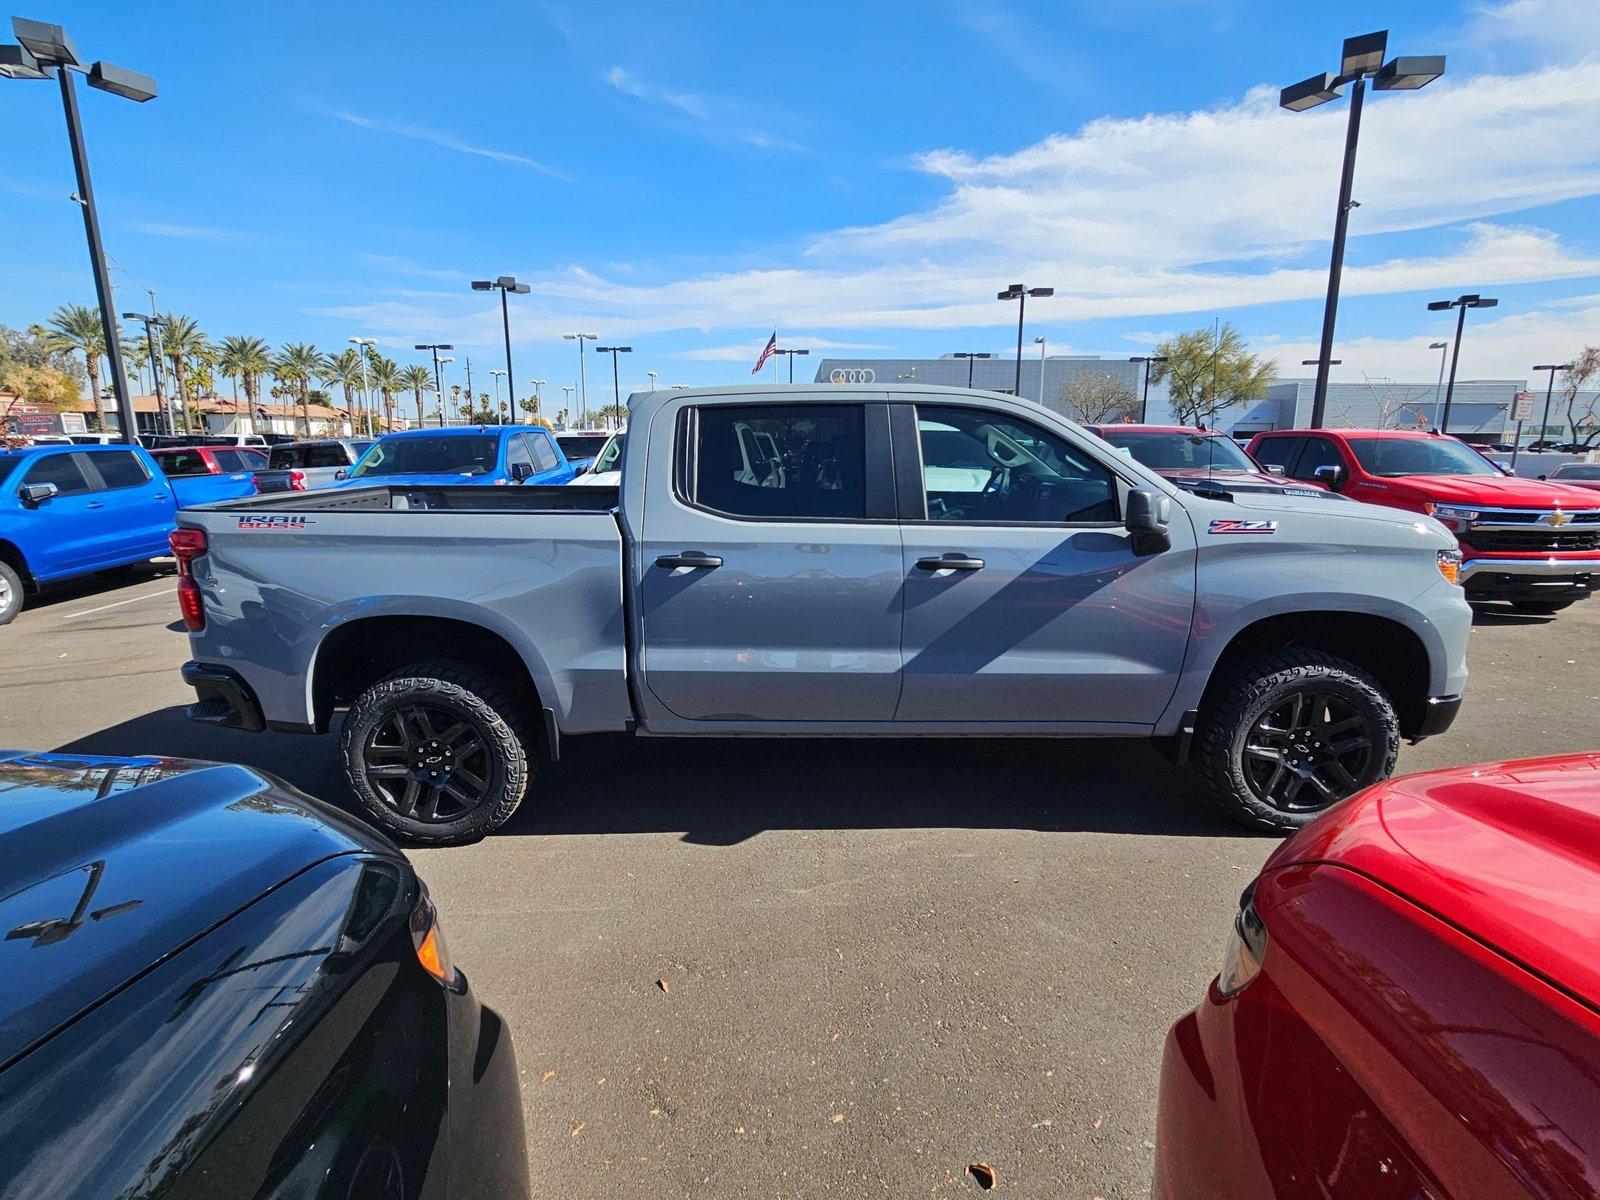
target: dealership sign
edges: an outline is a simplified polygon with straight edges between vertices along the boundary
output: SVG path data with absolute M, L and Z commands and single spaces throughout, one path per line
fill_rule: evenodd
M 1519 391 L 1514 397 L 1511 408 L 1511 420 L 1518 423 L 1529 420 L 1533 416 L 1535 400 L 1534 394 L 1529 391 Z
M 834 369 L 829 376 L 829 382 L 836 384 L 854 383 L 858 384 L 871 383 L 875 382 L 875 371 L 871 369 Z

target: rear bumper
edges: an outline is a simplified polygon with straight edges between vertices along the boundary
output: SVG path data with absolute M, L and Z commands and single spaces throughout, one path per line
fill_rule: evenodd
M 1460 580 L 1470 599 L 1539 600 L 1559 601 L 1585 598 L 1600 584 L 1600 561 L 1591 558 L 1583 559 L 1552 557 L 1536 558 L 1493 557 L 1485 556 L 1466 559 L 1461 566 Z
M 181 669 L 183 680 L 196 691 L 197 701 L 186 709 L 187 718 L 203 723 L 255 732 L 263 731 L 267 726 L 260 703 L 250 685 L 236 672 L 228 668 L 189 660 Z

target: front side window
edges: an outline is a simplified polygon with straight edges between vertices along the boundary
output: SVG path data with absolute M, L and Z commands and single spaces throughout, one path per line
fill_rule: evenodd
M 1350 439 L 1352 453 L 1365 471 L 1379 477 L 1455 475 L 1495 476 L 1503 474 L 1479 453 L 1453 438 L 1431 437 L 1373 437 Z
M 1293 460 L 1303 438 L 1289 436 L 1263 438 L 1257 444 L 1253 457 L 1264 467 L 1278 467 L 1286 471 Z
M 864 409 L 855 405 L 708 406 L 698 410 L 695 463 L 691 499 L 702 506 L 732 515 L 779 519 L 863 519 L 865 515 L 865 452 Z
M 542 473 L 556 469 L 560 465 L 556 451 L 548 435 L 536 434 L 527 436 L 536 473 Z
M 593 471 L 597 473 L 620 470 L 620 464 L 625 442 L 625 434 L 619 433 L 612 438 L 597 458 L 593 466 Z
M 497 465 L 498 438 L 491 435 L 438 435 L 434 436 L 405 436 L 379 440 L 350 472 L 351 478 L 419 474 L 475 476 L 491 473 Z
M 526 465 L 531 472 L 533 468 L 533 460 L 528 443 L 530 439 L 525 435 L 518 435 L 509 439 L 507 447 L 507 459 L 506 463 L 508 475 L 519 462 Z
M 110 451 L 93 455 L 91 461 L 99 473 L 107 489 L 115 489 L 140 486 L 148 480 L 148 473 L 136 454 L 131 451 Z
M 922 451 L 924 484 L 929 520 L 969 523 L 1089 523 L 1117 521 L 1116 491 L 1112 473 L 1061 437 L 999 413 L 978 409 L 927 407 L 918 410 L 918 428 Z
M 40 484 L 55 484 L 60 495 L 82 494 L 91 490 L 89 482 L 80 467 L 75 454 L 50 454 L 41 457 L 31 465 L 22 481 L 23 485 Z
M 253 459 L 242 450 L 230 449 L 221 449 L 213 451 L 213 457 L 223 472 L 238 472 L 254 470 L 255 465 Z
M 1568 464 L 1559 468 L 1550 477 L 1554 480 L 1571 480 L 1600 481 L 1600 465 Z
M 1325 438 L 1311 437 L 1306 439 L 1305 446 L 1293 471 L 1294 476 L 1302 480 L 1316 480 L 1316 470 L 1322 467 L 1344 467 L 1344 462 L 1333 442 Z

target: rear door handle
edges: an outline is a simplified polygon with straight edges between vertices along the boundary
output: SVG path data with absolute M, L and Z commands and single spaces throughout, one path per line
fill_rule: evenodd
M 106 505 L 102 502 L 90 501 L 86 503 L 85 507 L 89 509 L 103 509 Z
M 714 569 L 723 565 L 723 559 L 719 556 L 711 555 L 698 551 L 686 551 L 678 554 L 661 556 L 656 561 L 656 566 L 666 569 L 688 568 L 693 569 Z
M 967 571 L 981 570 L 985 565 L 985 560 L 954 552 L 948 552 L 936 557 L 927 557 L 917 560 L 916 567 L 921 570 L 930 571 L 946 570 Z

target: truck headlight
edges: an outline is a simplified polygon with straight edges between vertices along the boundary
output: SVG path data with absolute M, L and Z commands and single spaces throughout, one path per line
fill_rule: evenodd
M 1253 904 L 1254 883 L 1242 896 L 1217 983 L 1218 992 L 1225 998 L 1236 994 L 1260 973 L 1267 944 L 1267 931 Z
M 1481 516 L 1481 511 L 1462 506 L 1446 504 L 1435 504 L 1431 502 L 1424 504 L 1424 511 L 1452 528 L 1459 529 L 1467 527 Z
M 1462 555 L 1460 550 L 1438 550 L 1437 555 L 1437 565 L 1440 573 L 1450 584 L 1459 584 L 1462 561 Z

